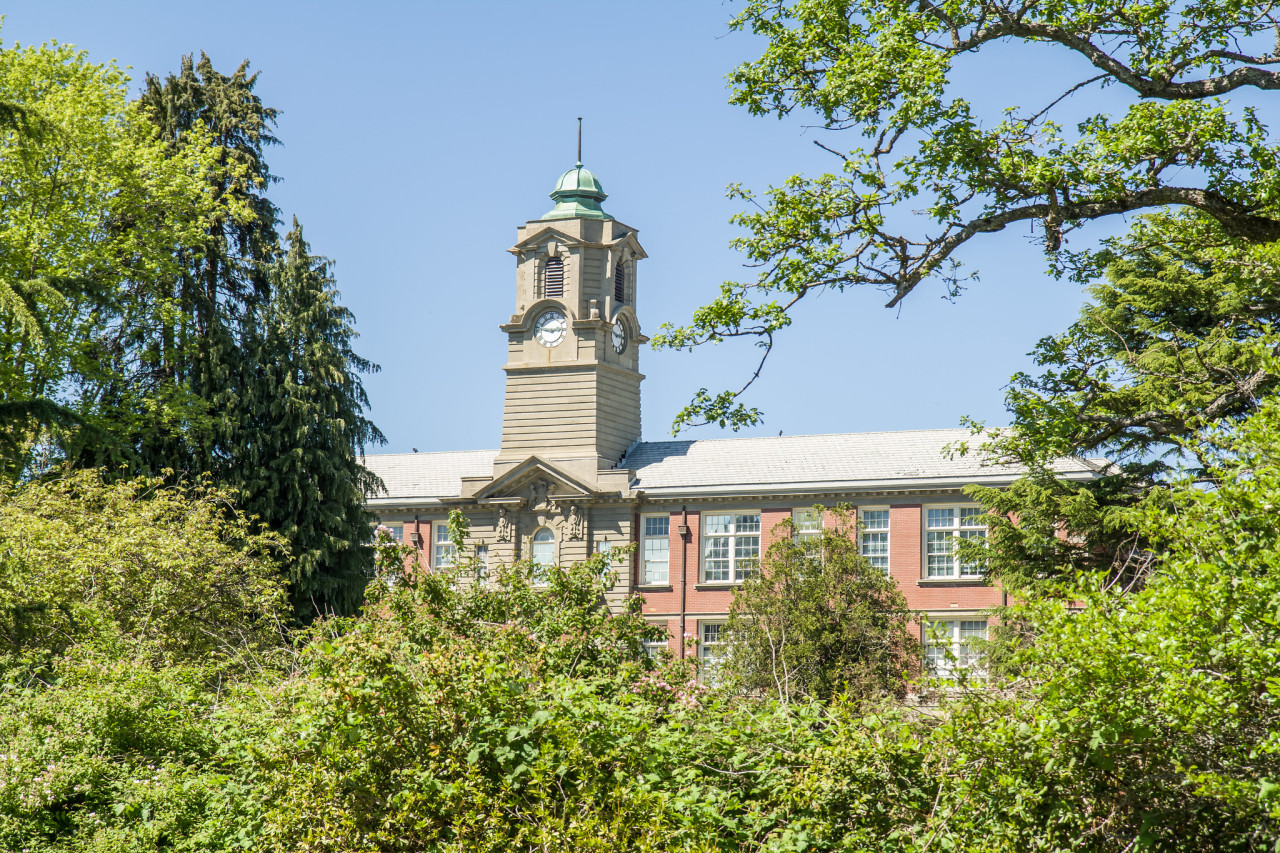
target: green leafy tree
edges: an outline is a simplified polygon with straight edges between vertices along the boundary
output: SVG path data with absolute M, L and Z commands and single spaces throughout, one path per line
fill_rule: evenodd
M 1015 428 L 1002 447 L 1021 460 L 1047 460 L 1066 455 L 1103 455 L 1140 476 L 1157 476 L 1191 446 L 1184 442 L 1207 427 L 1241 421 L 1280 386 L 1273 364 L 1280 307 L 1280 253 L 1276 244 L 1225 249 L 1214 246 L 1223 238 L 1217 224 L 1199 214 L 1149 216 L 1136 223 L 1128 236 L 1109 245 L 1105 275 L 1088 286 L 1090 301 L 1067 332 L 1040 340 L 1032 354 L 1042 375 L 1015 374 L 1006 398 Z
M 320 621 L 297 636 L 297 650 L 233 657 L 256 665 L 201 665 L 218 652 L 148 653 L 190 633 L 187 593 L 175 587 L 147 605 L 182 616 L 153 631 L 133 583 L 129 595 L 84 596 L 99 581 L 92 562 L 67 602 L 91 598 L 109 632 L 74 628 L 57 648 L 56 678 L 16 682 L 10 666 L 0 689 L 0 846 L 37 852 L 134 849 L 323 851 L 568 849 L 626 851 L 1048 850 L 1271 850 L 1280 827 L 1280 720 L 1276 720 L 1280 530 L 1273 500 L 1280 491 L 1280 408 L 1272 401 L 1232 431 L 1209 436 L 1199 450 L 1222 485 L 1212 491 L 1179 481 L 1134 510 L 1133 524 L 1158 548 L 1160 569 L 1143 588 L 1125 593 L 1095 573 L 1056 590 L 1033 588 L 1021 599 L 1019 617 L 1035 625 L 1045 641 L 1011 649 L 1017 677 L 987 690 L 953 692 L 937 706 L 901 705 L 889 698 L 788 701 L 703 690 L 682 662 L 646 659 L 641 642 L 654 636 L 635 602 L 618 614 L 600 605 L 611 574 L 599 555 L 586 565 L 542 570 L 529 564 L 499 569 L 489 585 L 461 583 L 451 572 L 402 572 L 409 549 L 384 542 L 384 568 L 360 617 Z M 137 512 L 148 496 L 80 502 L 54 513 L 67 528 L 97 523 L 100 550 L 144 554 L 148 543 L 132 529 L 163 530 L 167 554 L 179 537 L 196 539 L 176 567 L 157 560 L 159 583 L 176 572 L 198 586 L 205 531 L 226 521 L 159 494 L 159 504 L 182 508 L 167 523 Z M 23 492 L 34 507 L 63 506 L 50 483 Z M 48 534 L 27 524 L 5 544 L 13 553 Z M 58 533 L 46 554 L 75 547 L 75 533 Z
M 192 417 L 127 424 L 145 468 L 217 472 L 241 451 L 230 439 L 231 425 L 227 419 L 248 357 L 241 340 L 249 312 L 271 294 L 266 269 L 278 253 L 278 210 L 266 194 L 273 181 L 263 150 L 279 142 L 271 133 L 278 112 L 253 93 L 258 78 L 245 60 L 230 76 L 218 72 L 204 53 L 196 62 L 191 55 L 183 57 L 179 72 L 163 78 L 148 73 L 137 108 L 150 120 L 156 136 L 171 157 L 182 157 L 191 145 L 213 144 L 218 166 L 206 174 L 206 191 L 222 205 L 199 222 L 200 239 L 194 244 L 177 248 L 173 274 L 140 282 L 134 300 L 155 301 L 170 307 L 162 323 L 148 326 L 121 324 L 117 347 L 137 353 L 129 382 L 153 388 L 153 397 L 173 396 L 191 401 Z
M 42 671 L 70 648 L 79 646 L 160 666 L 204 662 L 212 658 L 251 655 L 279 645 L 286 600 L 278 574 L 285 544 L 274 534 L 254 531 L 242 515 L 227 512 L 230 495 L 205 483 L 166 487 L 158 477 L 105 482 L 96 471 L 76 471 L 18 486 L 0 486 L 0 637 L 7 676 L 33 666 Z
M 105 481 L 97 471 L 74 471 L 15 486 L 0 486 L 0 742 L 0 849 L 37 851 L 244 850 L 244 825 L 233 822 L 253 812 L 240 804 L 248 791 L 225 773 L 245 741 L 266 739 L 254 724 L 263 719 L 254 689 L 278 689 L 292 662 L 286 626 L 291 616 L 282 574 L 285 544 L 230 509 L 232 495 L 203 482 L 174 485 L 153 477 Z
M 241 390 L 228 414 L 230 444 L 237 452 L 223 467 L 222 477 L 242 492 L 241 506 L 288 540 L 293 556 L 290 580 L 296 609 L 306 619 L 322 613 L 353 614 L 359 607 L 364 586 L 372 574 L 373 552 L 369 543 L 374 516 L 365 508 L 365 498 L 382 485 L 361 463 L 366 444 L 385 442 L 381 432 L 363 414 L 369 403 L 358 375 L 377 371 L 379 367 L 356 354 L 351 347 L 356 335 L 352 313 L 340 305 L 330 261 L 311 254 L 296 220 L 287 238 L 287 252 L 266 270 L 270 297 L 250 308 L 243 333 L 244 372 L 234 380 Z
M 985 452 L 1026 467 L 1028 475 L 1008 489 L 972 487 L 969 493 L 994 511 L 989 562 L 993 573 L 1008 581 L 1054 578 L 1080 571 L 1109 570 L 1124 584 L 1140 579 L 1151 560 L 1126 511 L 1149 489 L 1160 485 L 1171 468 L 1187 462 L 1207 472 L 1207 460 L 1195 460 L 1196 438 L 1207 430 L 1242 422 L 1280 387 L 1275 364 L 1280 303 L 1275 245 L 1222 249 L 1218 224 L 1199 214 L 1153 215 L 1136 223 L 1128 236 L 1110 243 L 1105 276 L 1089 285 L 1090 301 L 1068 331 L 1041 340 L 1032 354 L 1042 374 L 1015 374 L 1005 398 L 1014 423 L 979 440 Z M 1093 458 L 1098 476 L 1087 483 L 1063 480 L 1054 473 L 1055 461 L 1064 457 Z
M 1217 488 L 1204 490 L 1192 477 L 1155 492 L 1133 511 L 1132 523 L 1150 542 L 1157 568 L 1139 590 L 1124 590 L 1103 573 L 1084 574 L 1058 589 L 1031 590 L 1014 614 L 1036 629 L 1037 643 L 1015 647 L 1012 664 L 1018 678 L 1013 701 L 976 701 L 956 718 L 955 736 L 966 763 L 945 799 L 966 802 L 959 828 L 1019 790 L 1030 793 L 1010 846 L 1088 838 L 1095 849 L 1268 850 L 1280 834 L 1280 735 L 1275 673 L 1280 657 L 1280 626 L 1275 607 L 1280 598 L 1280 529 L 1274 507 L 1280 488 L 1280 409 L 1273 397 L 1241 424 L 1196 439 L 1198 456 L 1209 463 Z
M 0 49 L 0 101 L 7 105 L 0 135 L 0 285 L 0 451 L 8 478 L 25 477 L 52 459 L 87 456 L 103 461 L 128 458 L 129 442 L 115 439 L 98 415 L 104 408 L 97 379 L 114 373 L 129 358 L 104 344 L 120 323 L 147 327 L 167 306 L 134 304 L 127 298 L 135 282 L 175 273 L 174 249 L 197 245 L 200 223 L 220 209 L 228 216 L 236 212 L 209 195 L 206 180 L 218 166 L 206 136 L 195 133 L 181 156 L 167 157 L 144 118 L 126 99 L 127 76 L 112 64 L 92 65 L 85 54 L 63 45 Z M 182 399 L 157 400 L 156 417 L 181 418 Z M 121 406 L 134 412 L 143 407 L 136 386 Z
M 895 582 L 860 555 L 850 515 L 837 511 L 843 527 L 797 541 L 790 518 L 775 527 L 778 536 L 761 561 L 760 571 L 748 578 L 734 594 L 728 625 L 727 656 L 716 668 L 718 677 L 739 691 L 791 701 L 803 697 L 825 700 L 841 694 L 862 698 L 905 695 L 908 680 L 920 671 L 920 643 L 908 632 L 912 614 Z
M 955 294 L 965 279 L 960 264 L 971 242 L 1020 222 L 1036 226 L 1053 269 L 1091 278 L 1097 267 L 1094 253 L 1065 251 L 1066 236 L 1095 219 L 1181 206 L 1217 222 L 1220 240 L 1235 245 L 1279 240 L 1277 149 L 1259 113 L 1228 100 L 1234 92 L 1280 88 L 1272 33 L 1279 19 L 1270 4 L 1035 2 L 995 0 L 914 3 L 855 0 L 751 0 L 730 24 L 767 40 L 763 55 L 732 72 L 733 101 L 757 115 L 812 114 L 831 137 L 816 143 L 837 157 L 839 169 L 816 177 L 795 176 L 757 198 L 750 190 L 733 186 L 730 195 L 761 206 L 734 219 L 747 233 L 734 243 L 760 272 L 754 281 L 730 282 L 683 327 L 665 327 L 654 345 L 685 349 L 740 336 L 759 341 L 766 357 L 799 302 L 812 293 L 868 285 L 887 291 L 893 307 L 924 280 L 939 279 Z M 984 113 L 956 83 L 963 62 L 992 53 L 1007 71 L 1056 50 L 1081 58 L 1079 73 L 1046 74 L 1043 100 Z M 760 413 L 737 402 L 745 387 L 713 395 L 704 388 L 676 419 L 676 426 L 712 421 L 737 427 L 758 421 Z M 1112 113 L 1081 110 L 1079 98 L 1106 87 L 1111 100 L 1129 99 Z M 834 140 L 844 130 L 865 138 L 866 144 L 847 151 Z

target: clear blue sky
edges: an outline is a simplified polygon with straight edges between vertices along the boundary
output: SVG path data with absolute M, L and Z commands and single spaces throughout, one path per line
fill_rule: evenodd
M 382 365 L 382 373 L 365 377 L 373 418 L 390 439 L 386 451 L 473 449 L 498 446 L 506 339 L 497 326 L 513 311 L 515 227 L 549 210 L 548 191 L 574 158 L 575 116 L 585 116 L 584 160 L 611 195 L 604 208 L 637 231 L 651 258 L 641 265 L 638 310 L 647 334 L 711 299 L 721 281 L 751 275 L 727 244 L 735 232 L 727 220 L 738 208 L 723 195 L 731 181 L 761 190 L 795 172 L 834 169 L 802 119 L 758 119 L 727 103 L 726 72 L 758 53 L 758 42 L 725 26 L 737 4 L 687 0 L 528 2 L 189 2 L 23 1 L 5 3 L 4 43 L 58 40 L 132 68 L 133 77 L 175 71 L 183 54 L 204 50 L 226 74 L 245 58 L 260 72 L 258 94 L 282 113 L 268 163 L 283 180 L 272 193 L 286 220 L 297 214 L 314 251 L 333 258 L 344 302 L 358 317 L 358 352 Z M 970 247 L 963 259 L 982 276 L 955 304 L 944 300 L 941 284 L 922 286 L 896 311 L 872 288 L 822 296 L 800 312 L 747 402 L 766 411 L 759 435 L 954 427 L 963 414 L 1004 424 L 1003 387 L 1039 337 L 1064 329 L 1081 306 L 1077 287 L 1045 277 L 1043 258 L 1022 229 L 989 237 Z M 666 438 L 673 416 L 699 387 L 737 387 L 755 351 L 740 341 L 693 353 L 643 352 L 645 438 Z M 977 66 L 964 82 L 993 103 L 1017 103 L 1045 69 L 1028 63 L 1025 74 Z M 702 428 L 693 435 L 718 438 L 720 431 Z

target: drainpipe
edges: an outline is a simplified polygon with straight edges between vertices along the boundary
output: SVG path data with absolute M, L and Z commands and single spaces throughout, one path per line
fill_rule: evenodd
M 686 625 L 687 597 L 687 547 L 689 539 L 689 530 L 687 522 L 687 505 L 682 505 L 681 516 L 681 523 L 678 528 L 678 532 L 681 538 L 681 566 L 680 631 L 679 646 L 681 659 L 686 658 L 686 637 L 687 629 Z

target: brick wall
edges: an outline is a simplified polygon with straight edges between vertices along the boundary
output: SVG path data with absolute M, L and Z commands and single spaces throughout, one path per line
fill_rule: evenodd
M 760 554 L 762 559 L 770 547 L 779 537 L 785 536 L 782 530 L 775 534 L 774 529 L 778 524 L 787 519 L 791 518 L 792 509 L 766 509 L 761 511 L 761 541 Z
M 929 583 L 923 580 L 923 506 L 918 503 L 890 504 L 890 574 L 902 590 L 910 608 L 943 617 L 951 611 L 961 614 L 983 610 L 1002 603 L 1002 591 L 996 587 L 964 581 L 948 583 Z M 686 555 L 684 568 L 686 632 L 696 633 L 698 621 L 718 621 L 728 613 L 735 587 L 701 584 L 701 511 L 687 511 L 688 536 L 687 544 L 677 532 L 683 515 L 677 510 L 670 513 L 670 588 L 646 593 L 643 612 L 667 621 L 670 627 L 673 653 L 678 654 L 679 615 L 681 606 L 681 554 Z M 761 510 L 761 555 L 776 538 L 772 528 L 791 515 L 793 508 L 774 507 Z M 837 529 L 839 521 L 833 510 L 824 514 L 824 528 Z M 856 518 L 849 517 L 851 536 L 856 529 Z
M 931 583 L 923 578 L 923 523 L 924 507 L 918 504 L 901 504 L 890 506 L 890 573 L 902 590 L 911 609 L 940 614 L 953 610 L 960 612 L 986 609 L 1001 603 L 1003 592 L 997 587 L 965 581 Z

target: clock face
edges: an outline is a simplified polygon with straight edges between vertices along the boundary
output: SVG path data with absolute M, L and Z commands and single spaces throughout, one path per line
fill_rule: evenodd
M 626 347 L 627 341 L 626 326 L 619 320 L 613 324 L 611 332 L 612 345 L 616 353 L 622 353 Z
M 563 312 L 556 310 L 551 310 L 544 313 L 536 320 L 534 328 L 536 340 L 542 345 L 550 348 L 556 346 L 564 339 L 567 329 L 567 321 Z

